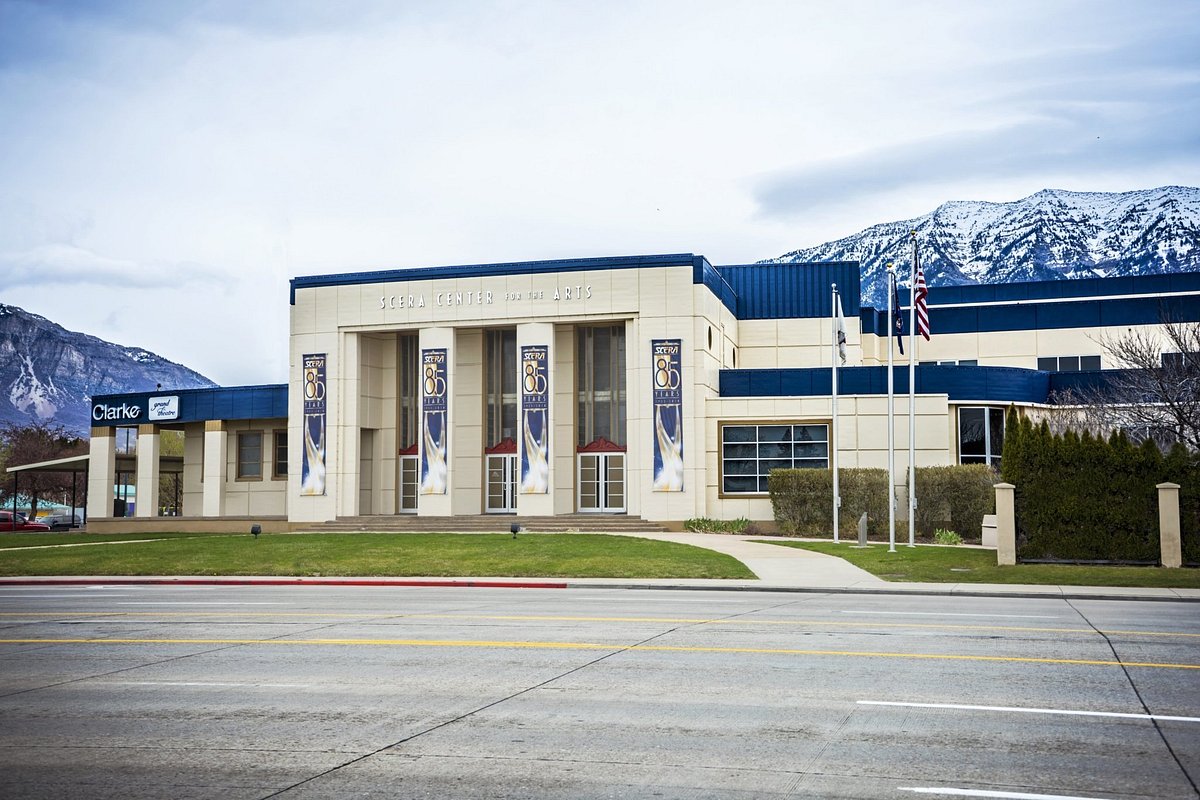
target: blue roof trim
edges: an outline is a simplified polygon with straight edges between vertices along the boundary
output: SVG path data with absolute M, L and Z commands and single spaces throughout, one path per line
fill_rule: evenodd
M 294 306 L 296 289 L 306 288 L 415 281 L 582 271 L 684 266 L 695 268 L 707 260 L 703 257 L 688 253 L 586 258 L 411 268 L 295 277 L 290 282 L 290 302 Z
M 832 301 L 831 284 L 837 283 L 842 300 L 843 314 L 851 317 L 860 314 L 861 279 L 859 261 L 839 262 L 773 263 L 721 266 L 716 268 L 732 288 L 737 297 L 736 317 L 745 320 L 817 318 L 832 316 Z
M 1017 402 L 1046 403 L 1050 386 L 1050 372 L 1008 367 L 951 366 L 917 365 L 916 370 L 916 392 L 920 394 L 945 394 L 953 401 Z M 744 370 L 720 370 L 719 393 L 722 398 L 830 396 L 832 384 L 830 367 L 816 368 Z M 879 395 L 887 393 L 887 366 L 839 368 L 839 395 Z M 897 367 L 894 377 L 894 392 L 899 395 L 908 393 L 908 369 Z
M 1089 297 L 1101 298 L 1128 295 L 1200 292 L 1200 272 L 1182 272 L 1166 274 L 1104 278 L 1072 279 L 996 284 L 930 287 L 928 301 L 930 306 L 949 304 L 998 302 L 1011 302 Z M 909 303 L 909 290 L 901 287 L 900 294 L 902 305 Z
M 693 269 L 693 283 L 705 285 L 722 303 L 728 310 L 736 316 L 738 300 L 735 292 L 717 268 L 713 267 L 707 260 L 701 257 Z
M 930 326 L 933 337 L 939 334 L 1065 329 L 1087 327 L 1155 325 L 1167 318 L 1177 322 L 1200 322 L 1200 294 L 1174 297 L 1135 297 L 1022 304 L 1017 303 L 989 306 L 929 307 Z M 887 311 L 868 308 L 861 315 L 863 332 L 883 336 L 887 330 Z M 908 311 L 904 309 L 905 336 L 908 334 Z
M 162 421 L 163 425 L 214 420 L 282 419 L 288 418 L 288 386 L 284 384 L 264 385 L 173 390 L 165 389 L 160 391 L 123 394 L 97 395 L 92 398 L 92 408 L 98 405 L 138 407 L 140 411 L 137 417 L 110 421 L 93 419 L 93 427 L 109 427 L 149 422 L 147 411 L 150 397 L 179 397 L 179 414 L 176 420 Z

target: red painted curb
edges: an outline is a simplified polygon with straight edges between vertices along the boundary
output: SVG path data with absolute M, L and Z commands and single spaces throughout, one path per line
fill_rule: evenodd
M 252 579 L 219 578 L 141 579 L 96 577 L 82 579 L 6 580 L 0 581 L 0 586 L 11 585 L 28 586 L 75 585 L 185 585 L 288 586 L 319 586 L 434 587 L 513 588 L 568 589 L 567 583 L 442 580 L 333 579 L 311 578 L 290 578 Z

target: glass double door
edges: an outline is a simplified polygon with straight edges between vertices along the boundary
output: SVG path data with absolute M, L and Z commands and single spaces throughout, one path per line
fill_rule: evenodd
M 614 453 L 582 453 L 578 455 L 578 499 L 580 512 L 611 513 L 625 512 L 625 452 Z
M 486 512 L 491 513 L 516 513 L 517 479 L 517 454 L 488 454 L 486 458 Z

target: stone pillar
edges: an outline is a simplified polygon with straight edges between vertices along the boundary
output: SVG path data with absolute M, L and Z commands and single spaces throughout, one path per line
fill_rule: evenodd
M 1180 484 L 1168 482 L 1157 484 L 1160 524 L 1160 560 L 1163 567 L 1177 568 L 1182 566 L 1181 535 L 1179 492 Z
M 555 490 L 555 442 L 550 441 L 555 434 L 554 392 L 558 389 L 553 383 L 559 378 L 554 369 L 555 357 L 555 331 L 553 323 L 526 323 L 517 325 L 517 356 L 520 369 L 518 384 L 518 452 L 522 454 L 522 442 L 525 442 L 525 453 L 531 453 L 544 444 L 544 450 L 538 455 L 531 459 L 530 470 L 534 477 L 524 484 L 520 479 L 525 471 L 525 465 L 519 461 L 517 512 L 519 516 L 552 516 L 555 512 L 554 494 Z M 526 346 L 542 346 L 546 348 L 547 360 L 538 366 L 547 381 L 545 385 L 547 404 L 543 429 L 545 438 L 542 443 L 526 441 L 525 414 L 522 404 L 524 397 L 525 368 L 521 348 Z M 546 476 L 544 490 L 537 489 L 540 479 L 536 477 L 539 473 Z
M 997 565 L 1016 565 L 1015 485 L 1007 483 L 997 483 L 994 487 L 996 494 L 996 515 L 997 527 L 996 531 L 997 559 Z
M 111 428 L 92 428 L 90 438 L 89 464 L 86 513 L 89 519 L 111 518 L 113 514 L 113 507 L 116 465 L 115 429 Z
M 138 426 L 138 434 L 136 452 L 136 472 L 137 476 L 135 517 L 157 517 L 160 492 L 160 436 L 157 425 L 152 424 L 143 424 Z
M 225 485 L 227 477 L 227 460 L 228 438 L 222 420 L 209 420 L 205 422 L 203 469 L 202 512 L 203 517 L 223 517 L 225 504 Z

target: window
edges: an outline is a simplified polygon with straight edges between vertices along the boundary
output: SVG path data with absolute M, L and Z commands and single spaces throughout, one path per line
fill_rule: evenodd
M 397 336 L 398 358 L 397 370 L 398 376 L 398 447 L 403 450 L 417 445 L 419 436 L 420 368 L 419 340 L 417 334 L 402 333 Z
M 770 423 L 766 424 L 726 424 L 721 426 L 721 493 L 726 494 L 765 494 L 768 490 L 767 480 L 771 469 L 812 468 L 828 468 L 828 425 L 824 423 Z
M 273 478 L 278 479 L 286 479 L 288 472 L 288 435 L 286 430 L 278 429 L 273 432 L 274 455 Z
M 919 361 L 917 366 L 978 366 L 978 359 L 966 359 L 952 360 Z
M 1057 371 L 1061 372 L 1076 371 L 1092 371 L 1101 369 L 1101 359 L 1099 355 L 1090 356 L 1075 356 L 1041 357 L 1037 358 L 1037 369 L 1044 371 Z
M 517 441 L 517 389 L 519 366 L 517 362 L 516 329 L 486 330 L 485 340 L 486 384 L 484 388 L 486 415 L 485 447 L 492 447 L 507 439 Z
M 1004 417 L 1004 409 L 996 407 L 962 407 L 958 409 L 959 425 L 959 464 L 981 463 L 999 467 L 1003 445 Z
M 577 390 L 577 445 L 583 447 L 601 438 L 623 447 L 626 443 L 626 341 L 624 324 L 600 327 L 581 327 L 577 329 L 577 357 L 576 368 Z
M 261 480 L 263 476 L 263 435 L 261 431 L 247 431 L 237 433 L 237 480 Z

